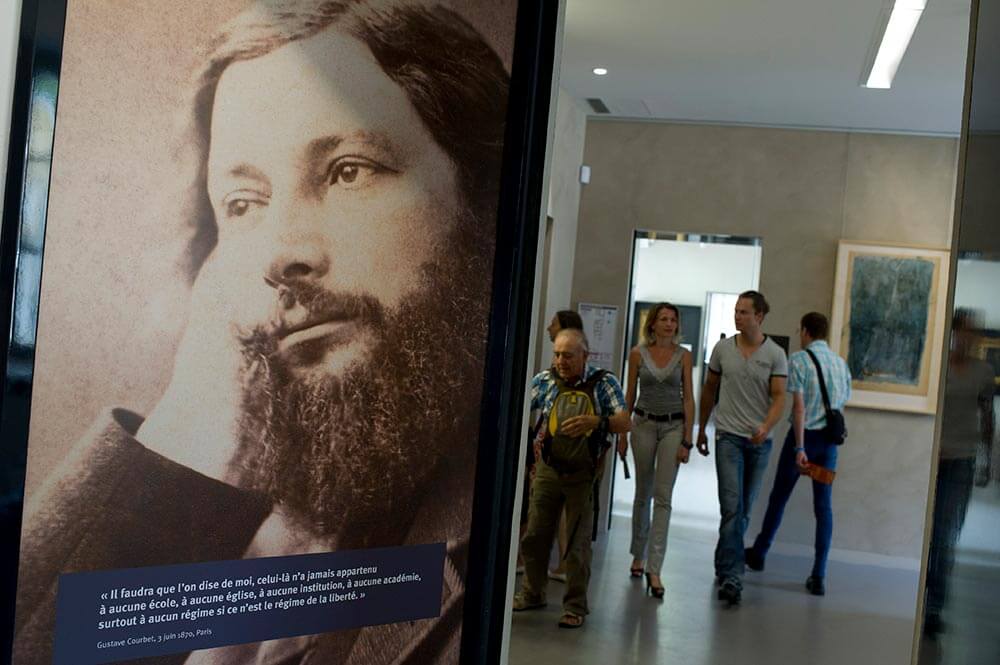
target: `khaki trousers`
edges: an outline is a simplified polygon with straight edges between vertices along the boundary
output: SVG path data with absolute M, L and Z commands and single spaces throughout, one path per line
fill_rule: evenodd
M 656 422 L 637 415 L 633 419 L 631 443 L 635 465 L 636 486 L 632 518 L 632 537 L 630 551 L 636 560 L 645 561 L 645 572 L 660 576 L 665 555 L 672 507 L 672 494 L 679 468 L 677 457 L 683 434 L 683 421 Z M 653 504 L 652 520 L 650 516 L 650 500 Z
M 544 602 L 548 580 L 547 568 L 554 535 L 558 527 L 561 512 L 565 506 L 567 520 L 568 546 L 566 557 L 566 590 L 563 600 L 563 611 L 584 617 L 589 612 L 586 595 L 591 571 L 591 537 L 593 526 L 593 490 L 594 474 L 590 471 L 573 474 L 559 474 L 544 462 L 538 461 L 532 483 L 527 526 L 521 542 L 521 549 L 525 570 L 521 591 L 531 602 Z

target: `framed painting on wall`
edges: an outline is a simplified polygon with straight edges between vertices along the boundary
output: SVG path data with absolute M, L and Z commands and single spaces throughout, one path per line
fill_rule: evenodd
M 948 251 L 940 249 L 890 246 L 841 241 L 838 251 L 830 341 L 832 349 L 846 359 L 852 374 L 852 397 L 848 406 L 922 413 L 935 413 L 946 315 L 946 293 L 948 277 Z

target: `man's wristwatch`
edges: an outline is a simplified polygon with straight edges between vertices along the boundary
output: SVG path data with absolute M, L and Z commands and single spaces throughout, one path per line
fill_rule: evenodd
M 694 449 L 694 445 L 689 441 L 684 440 L 681 442 L 681 446 L 688 450 Z

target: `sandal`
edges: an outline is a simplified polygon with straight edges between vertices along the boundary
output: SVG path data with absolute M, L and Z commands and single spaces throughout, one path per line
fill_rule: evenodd
M 639 578 L 643 576 L 644 570 L 644 566 L 637 567 L 630 567 L 630 576 L 633 578 Z
M 662 586 L 653 585 L 651 581 L 652 577 L 652 573 L 646 573 L 646 591 L 651 594 L 654 598 L 663 599 L 665 592 L 665 588 Z
M 567 612 L 563 614 L 558 623 L 559 628 L 569 628 L 567 629 L 579 628 L 584 624 L 584 617 Z
M 512 611 L 517 612 L 542 608 L 546 606 L 546 600 L 534 601 L 532 603 L 526 595 L 519 593 L 514 596 L 512 604 Z

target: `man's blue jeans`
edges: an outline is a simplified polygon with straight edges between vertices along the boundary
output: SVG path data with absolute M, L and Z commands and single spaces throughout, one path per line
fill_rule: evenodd
M 721 518 L 719 532 L 719 539 L 715 554 L 715 569 L 722 582 L 731 584 L 741 589 L 744 569 L 744 538 L 752 506 L 760 487 L 772 445 L 771 438 L 758 445 L 752 444 L 749 438 L 719 431 L 716 438 L 716 464 Z
M 781 451 L 773 487 L 761 531 L 752 546 L 761 559 L 765 558 L 780 525 L 787 502 L 800 475 L 796 460 L 794 432 L 790 430 Z M 832 485 L 812 480 L 813 503 L 816 522 L 814 563 L 811 576 L 824 578 L 831 541 L 833 526 L 832 497 Z M 837 460 L 837 446 L 826 439 L 820 430 L 806 430 L 804 444 L 806 454 L 810 462 L 835 471 Z

